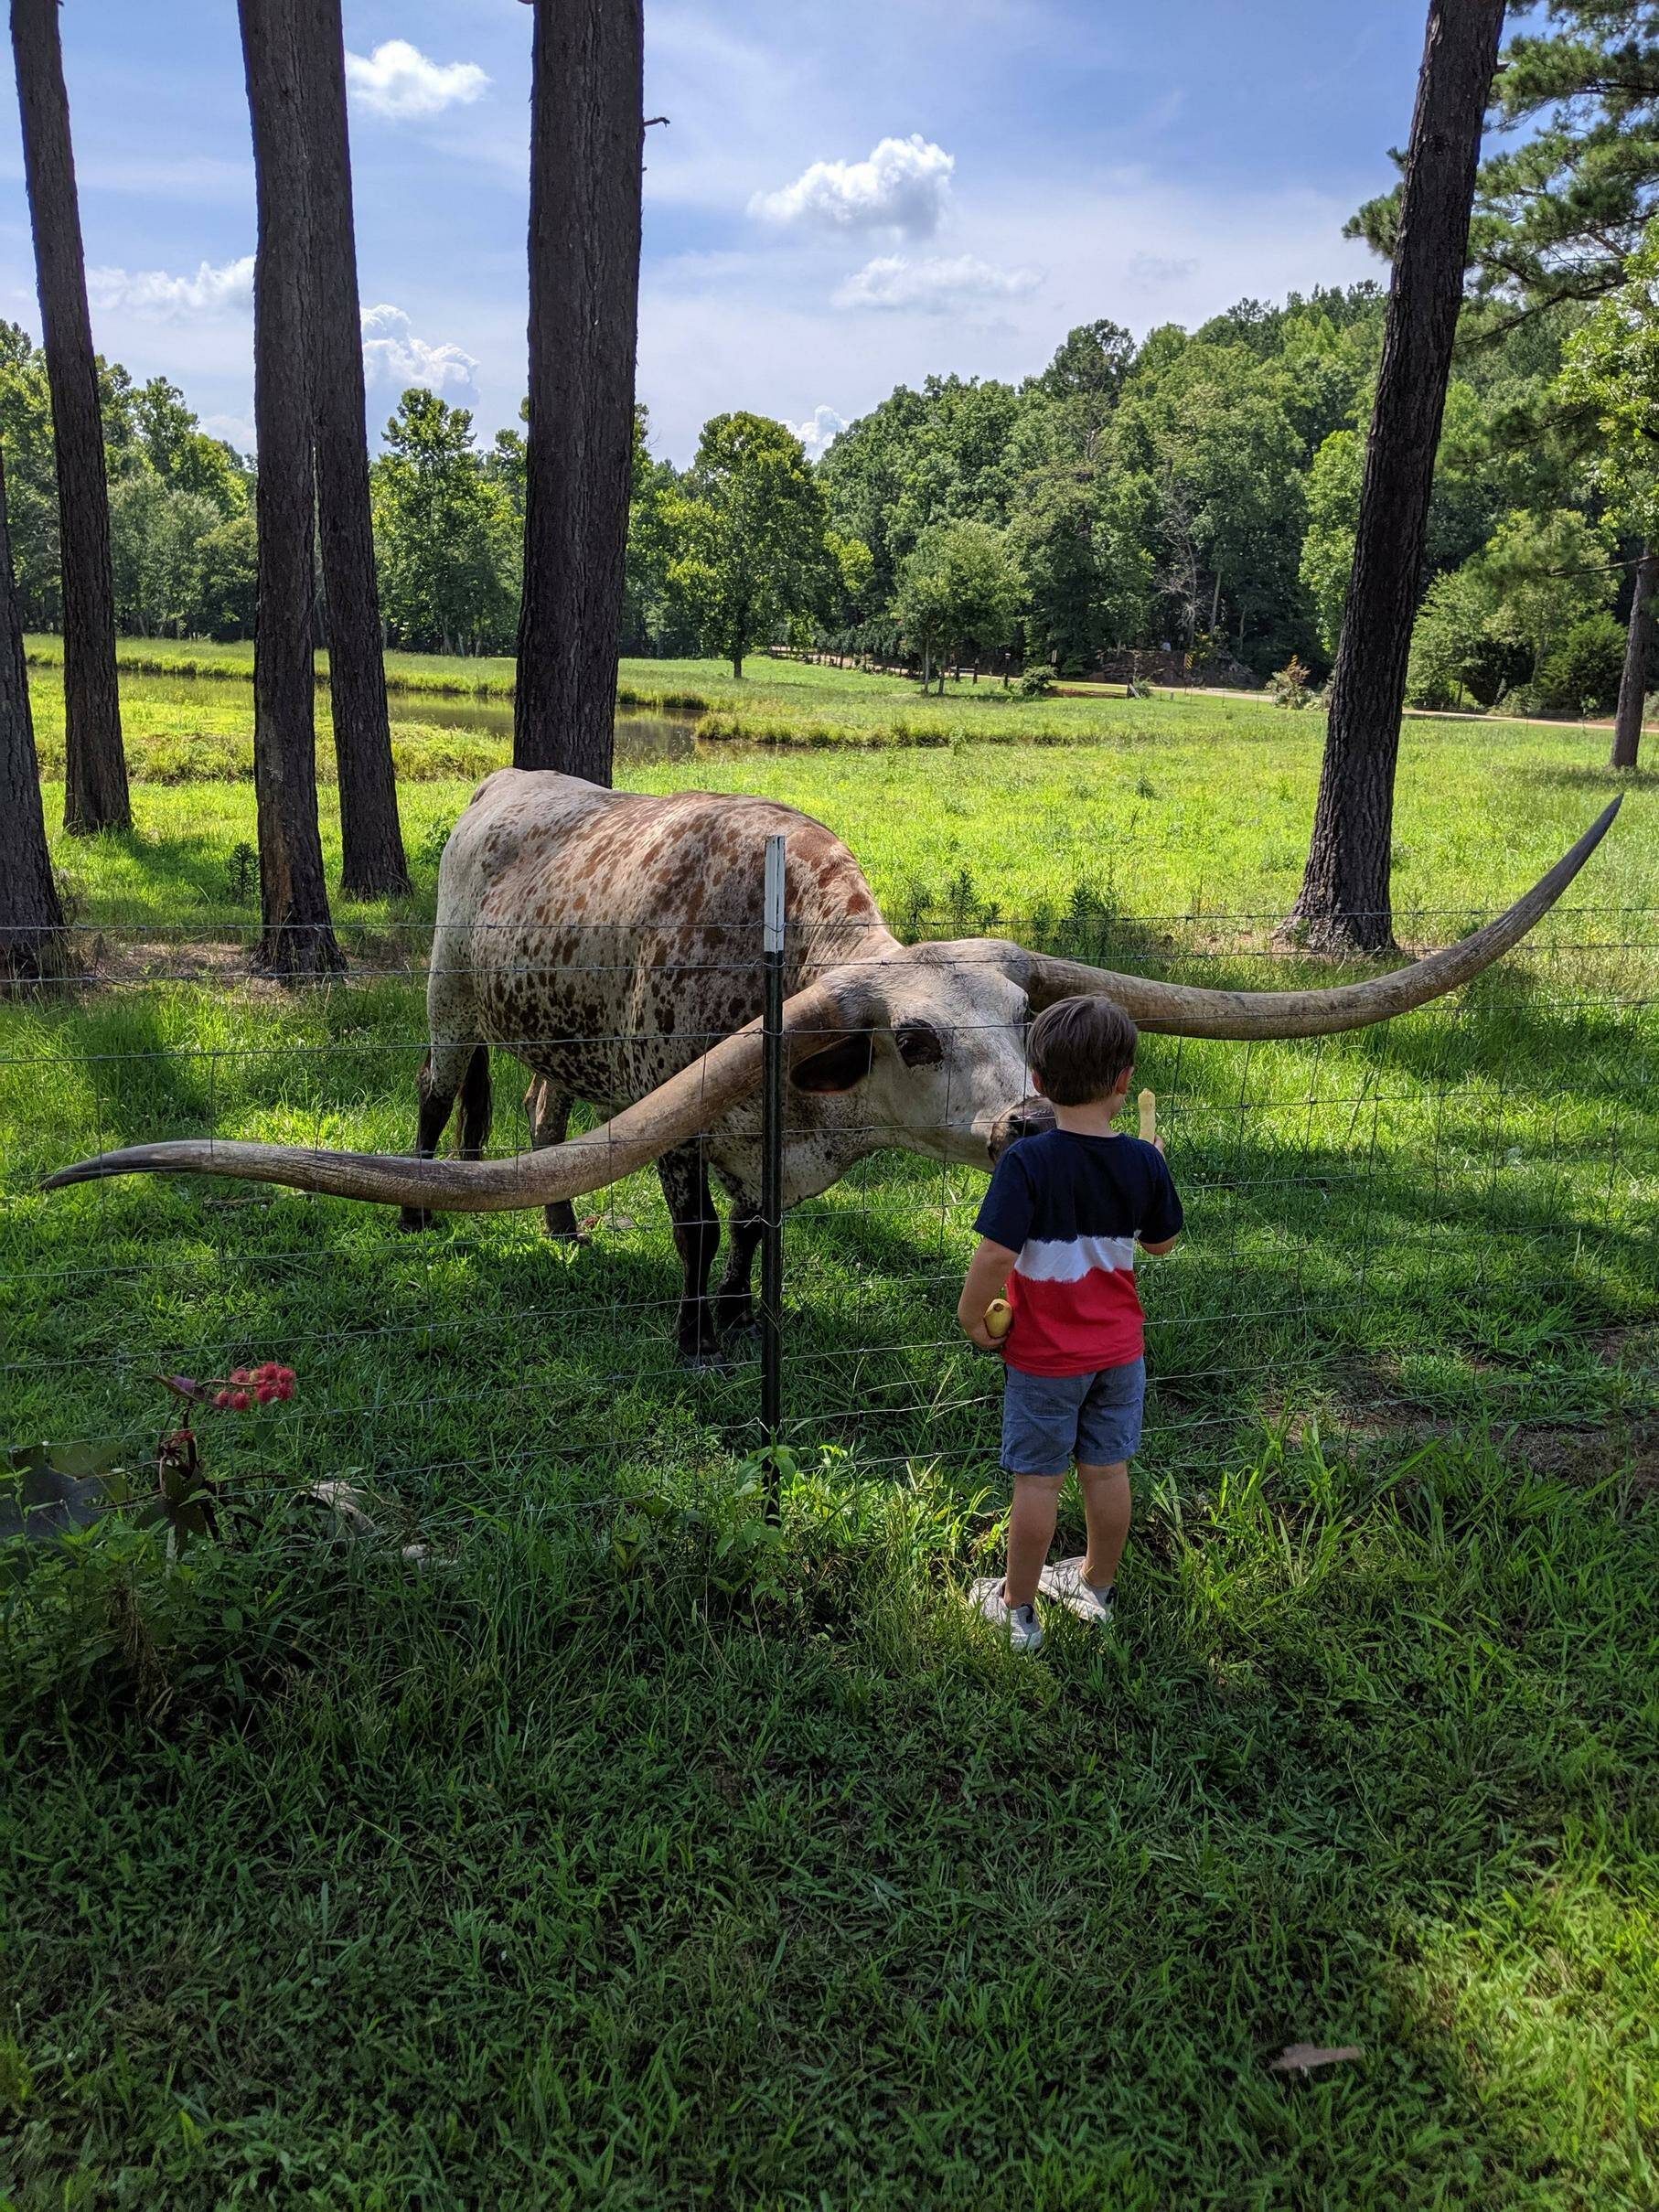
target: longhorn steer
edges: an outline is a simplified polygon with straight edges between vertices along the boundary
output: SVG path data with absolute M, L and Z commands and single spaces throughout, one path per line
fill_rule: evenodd
M 573 1200 L 655 1161 L 666 1193 L 685 1274 L 678 1335 L 686 1356 L 705 1354 L 748 1315 L 753 1256 L 760 1231 L 761 913 L 765 839 L 786 835 L 787 936 L 785 1018 L 790 1092 L 783 1193 L 787 1205 L 823 1191 L 861 1159 L 886 1146 L 985 1168 L 1011 1136 L 1047 1123 L 1046 1105 L 1026 1094 L 1022 1031 L 1034 1010 L 1074 993 L 1109 994 L 1148 1031 L 1242 1039 L 1322 1035 L 1384 1020 L 1457 988 L 1513 946 L 1563 892 L 1611 824 L 1618 801 L 1509 912 L 1464 941 L 1398 970 L 1336 988 L 1239 994 L 1116 974 L 990 938 L 904 946 L 887 929 L 854 856 L 827 828 L 789 807 L 694 792 L 658 797 L 615 793 L 556 773 L 503 770 L 485 779 L 444 851 L 428 992 L 431 1048 L 421 1076 L 416 1157 L 401 1158 L 201 1139 L 145 1145 L 87 1159 L 51 1177 L 48 1188 L 123 1172 L 211 1172 L 402 1206 L 408 1225 L 424 1226 L 432 1212 L 545 1207 L 550 1231 L 573 1234 Z M 487 1161 L 491 1045 L 508 1049 L 532 1071 L 532 1151 Z M 720 1234 L 709 1188 L 711 1168 L 732 1198 L 732 1253 L 712 1299 L 707 1287 Z M 565 1135 L 574 1100 L 597 1104 L 613 1117 L 590 1135 Z M 463 1102 L 458 1158 L 434 1156 L 458 1095 Z

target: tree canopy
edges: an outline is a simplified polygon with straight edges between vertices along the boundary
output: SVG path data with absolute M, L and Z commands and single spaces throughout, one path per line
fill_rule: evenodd
M 707 649 L 726 658 L 738 677 L 750 648 L 823 603 L 830 582 L 824 495 L 797 437 L 780 422 L 743 411 L 714 417 L 704 428 L 691 468 L 666 496 L 662 517 L 676 546 L 667 569 L 667 581 L 690 612 Z

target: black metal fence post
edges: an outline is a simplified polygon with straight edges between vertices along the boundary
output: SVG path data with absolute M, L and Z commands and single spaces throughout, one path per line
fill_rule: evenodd
M 785 837 L 776 834 L 766 840 L 764 903 L 763 960 L 765 989 L 763 1028 L 764 1038 L 761 1298 L 762 1422 L 770 1458 L 767 1483 L 768 1512 L 776 1517 L 778 1506 L 778 1472 L 776 1457 L 782 1424 L 782 1337 L 781 1333 L 784 1103 Z

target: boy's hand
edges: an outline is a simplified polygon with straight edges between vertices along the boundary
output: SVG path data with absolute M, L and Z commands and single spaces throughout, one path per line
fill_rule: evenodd
M 1001 1296 L 1018 1254 L 982 1237 L 975 1252 L 958 1303 L 957 1318 L 961 1330 L 978 1350 L 995 1353 L 1002 1348 L 987 1327 L 986 1310 L 993 1299 Z

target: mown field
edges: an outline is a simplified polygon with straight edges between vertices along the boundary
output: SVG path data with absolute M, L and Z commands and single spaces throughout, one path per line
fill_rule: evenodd
M 140 784 L 134 837 L 59 849 L 104 983 L 70 1003 L 0 1009 L 0 1382 L 6 1438 L 117 1437 L 136 1459 L 163 1417 L 152 1374 L 284 1357 L 300 1384 L 263 1439 L 219 1416 L 206 1446 L 237 1507 L 230 1540 L 167 1564 L 141 1538 L 104 1539 L 31 1580 L 0 1621 L 0 2201 L 36 2206 L 868 2205 L 1648 2207 L 1659 2194 L 1659 1655 L 1655 1649 L 1655 845 L 1653 783 L 1635 778 L 1616 833 L 1537 944 L 1463 997 L 1381 1031 L 1297 1047 L 1146 1042 L 1192 1234 L 1147 1280 L 1156 1388 L 1118 1634 L 1104 1647 L 1062 1619 L 1042 1660 L 1013 1662 L 971 1632 L 953 1598 L 999 1540 L 993 1378 L 949 1326 L 979 1179 L 886 1155 L 795 1219 L 787 1241 L 789 1474 L 778 1541 L 759 1525 L 753 1355 L 691 1375 L 669 1356 L 677 1268 L 649 1177 L 594 1201 L 589 1245 L 551 1248 L 529 1217 L 477 1217 L 404 1238 L 381 1212 L 233 1185 L 112 1183 L 41 1198 L 38 1174 L 87 1149 L 188 1130 L 401 1149 L 423 1040 L 416 965 L 440 841 L 468 785 L 438 778 L 403 791 L 420 886 L 407 910 L 342 908 L 358 976 L 297 999 L 237 978 L 233 848 L 252 835 L 245 782 Z M 630 783 L 768 790 L 831 822 L 905 928 L 1022 927 L 1102 961 L 1238 984 L 1326 974 L 1264 949 L 1293 891 L 1317 767 L 1317 724 L 1246 704 L 1085 702 L 1107 721 L 1080 745 L 738 752 L 629 769 Z M 1531 881 L 1606 801 L 1599 736 L 1421 722 L 1407 731 L 1395 880 L 1412 937 L 1439 942 Z M 431 1555 L 324 1542 L 294 1484 L 344 1475 Z M 1363 2046 L 1364 2057 L 1304 2082 L 1267 2064 L 1294 2041 Z M 498 1065 L 498 1145 L 523 1139 L 510 1066 Z
M 945 725 L 946 743 L 790 748 L 733 740 L 699 741 L 694 760 L 623 760 L 617 781 L 630 787 L 756 791 L 805 806 L 849 839 L 890 907 L 936 918 L 1082 906 L 1201 924 L 1209 915 L 1280 916 L 1299 885 L 1324 732 L 1317 712 L 1289 713 L 1259 701 L 1192 698 L 1056 700 L 1022 711 L 1049 718 L 1060 743 L 983 742 L 967 709 Z M 58 858 L 83 920 L 113 926 L 230 927 L 252 917 L 252 896 L 226 899 L 226 860 L 252 834 L 252 702 L 248 684 L 144 677 L 131 684 L 124 714 L 138 824 L 132 840 L 58 841 Z M 1394 851 L 1396 903 L 1448 920 L 1505 898 L 1568 846 L 1611 794 L 1602 732 L 1504 722 L 1418 719 L 1405 726 Z M 430 915 L 442 839 L 482 775 L 510 759 L 510 737 L 498 702 L 481 709 L 489 727 L 438 726 L 419 721 L 419 698 L 393 691 L 393 737 L 416 893 L 410 908 L 342 908 L 345 919 L 368 924 Z M 1583 886 L 1583 900 L 1601 907 L 1659 905 L 1652 770 L 1622 777 L 1624 821 Z M 871 738 L 883 733 L 883 713 L 915 701 L 914 686 L 806 664 L 776 663 L 755 689 L 830 698 Z M 38 666 L 32 684 L 50 828 L 61 812 L 62 691 L 57 669 Z M 330 785 L 333 767 L 326 698 L 319 700 L 318 774 Z M 323 790 L 323 836 L 332 859 L 338 832 L 331 787 Z M 632 663 L 628 671 L 668 667 L 717 678 L 714 663 Z

